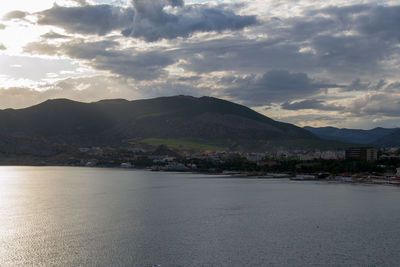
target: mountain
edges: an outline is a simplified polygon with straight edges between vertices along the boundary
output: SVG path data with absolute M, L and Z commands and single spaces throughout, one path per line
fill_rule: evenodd
M 7 153 L 30 153 L 45 154 L 54 153 L 66 147 L 101 146 L 117 146 L 146 139 L 169 140 L 188 140 L 200 143 L 213 144 L 239 150 L 259 150 L 267 147 L 284 145 L 289 146 L 300 147 L 311 143 L 317 145 L 325 143 L 308 131 L 291 124 L 279 122 L 262 115 L 244 106 L 220 99 L 209 97 L 174 96 L 142 100 L 129 101 L 121 99 L 107 100 L 90 103 L 83 103 L 65 99 L 59 99 L 49 100 L 37 105 L 23 109 L 12 109 L 0 110 L 0 152 Z
M 379 140 L 399 130 L 399 128 L 380 128 L 380 127 L 369 130 L 353 129 L 349 129 L 343 128 L 341 129 L 333 127 L 323 127 L 317 128 L 306 126 L 304 128 L 322 139 L 329 140 L 333 140 L 337 141 L 354 143 L 359 144 L 375 144 Z
M 400 129 L 387 135 L 375 141 L 374 143 L 378 145 L 387 146 L 400 146 Z

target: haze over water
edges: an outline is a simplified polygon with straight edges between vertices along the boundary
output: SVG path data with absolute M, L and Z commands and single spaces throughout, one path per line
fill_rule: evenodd
M 115 169 L 36 167 L 0 167 L 0 266 L 36 266 L 40 265 L 87 266 L 122 266 L 149 266 L 158 264 L 162 266 L 281 266 L 396 266 L 400 260 L 400 188 L 385 186 L 330 184 L 322 182 L 297 182 L 286 180 L 243 179 L 204 175 L 122 170 Z

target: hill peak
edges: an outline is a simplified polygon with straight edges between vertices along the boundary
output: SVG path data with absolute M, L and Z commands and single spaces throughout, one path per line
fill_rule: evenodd
M 39 105 L 41 104 L 50 103 L 54 104 L 55 103 L 82 103 L 84 102 L 75 101 L 70 99 L 64 98 L 56 98 L 54 99 L 49 99 L 39 104 Z
M 127 103 L 131 101 L 125 99 L 119 98 L 115 99 L 106 99 L 100 100 L 96 102 L 91 102 L 94 103 L 109 104 L 109 103 L 112 104 Z
M 88 103 L 79 102 L 67 99 L 50 99 L 38 105 L 20 110 L 0 111 L 0 124 L 3 134 L 11 136 L 21 134 L 25 136 L 40 137 L 50 144 L 61 144 L 69 146 L 104 146 L 112 145 L 123 146 L 126 140 L 141 140 L 150 138 L 184 140 L 198 140 L 202 142 L 211 143 L 244 150 L 260 150 L 273 146 L 280 146 L 290 140 L 293 146 L 304 144 L 310 141 L 320 141 L 314 135 L 294 125 L 273 120 L 245 106 L 213 97 L 204 96 L 200 97 L 178 95 L 150 99 L 129 101 L 124 99 L 107 99 L 96 102 Z

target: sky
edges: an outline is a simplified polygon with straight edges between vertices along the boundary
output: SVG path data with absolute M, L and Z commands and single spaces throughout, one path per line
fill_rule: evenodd
M 0 15 L 0 109 L 26 107 L 54 98 L 66 98 L 86 102 L 113 98 L 138 99 L 176 95 L 213 96 L 245 105 L 271 118 L 301 126 L 332 126 L 349 128 L 400 127 L 400 0 L 327 0 L 323 1 L 305 0 L 118 0 L 3 0 Z

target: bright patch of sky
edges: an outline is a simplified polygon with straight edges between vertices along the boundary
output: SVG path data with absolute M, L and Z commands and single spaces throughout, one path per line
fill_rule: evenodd
M 92 0 L 90 1 L 96 4 L 110 4 L 120 6 L 124 6 L 128 5 L 130 1 L 128 0 Z
M 0 55 L 0 72 L 2 76 L 2 81 L 3 87 L 11 87 L 22 86 L 24 87 L 31 86 L 37 89 L 39 85 L 44 82 L 48 82 L 51 77 L 52 81 L 73 77 L 82 77 L 94 74 L 89 70 L 84 68 L 79 63 L 69 59 L 57 59 L 32 57 Z
M 19 10 L 27 12 L 35 12 L 43 10 L 52 7 L 55 1 L 53 0 L 28 1 L 24 0 L 2 0 L 1 2 L 0 17 L 2 17 L 7 13 L 14 10 Z

